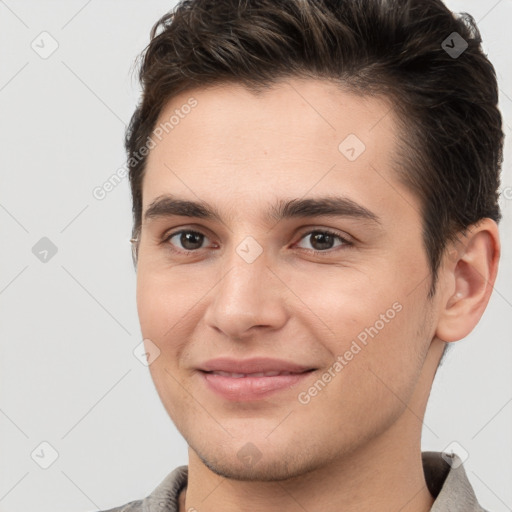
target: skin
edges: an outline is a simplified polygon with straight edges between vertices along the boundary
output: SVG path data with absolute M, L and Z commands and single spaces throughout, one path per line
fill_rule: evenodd
M 150 151 L 143 187 L 143 213 L 162 193 L 210 204 L 219 210 L 223 222 L 181 216 L 153 218 L 143 223 L 139 239 L 137 278 L 137 305 L 143 337 L 158 347 L 161 353 L 150 365 L 151 376 L 165 409 L 189 445 L 189 484 L 180 497 L 180 511 L 340 511 L 429 511 L 434 499 L 427 490 L 421 462 L 421 427 L 430 390 L 445 343 L 463 338 L 474 328 L 486 307 L 496 275 L 500 250 L 497 225 L 486 218 L 448 247 L 442 260 L 435 297 L 427 298 L 431 277 L 422 238 L 419 200 L 399 182 L 393 170 L 397 136 L 396 120 L 385 98 L 357 96 L 322 80 L 291 78 L 256 97 L 237 83 L 197 89 L 172 98 L 156 123 L 164 122 L 193 95 L 199 104 Z M 208 390 L 196 368 L 202 362 L 221 355 L 242 358 L 261 356 L 280 358 L 317 368 L 302 384 L 253 402 L 230 402 Z M 320 197 L 333 194 L 346 196 L 379 216 L 380 223 L 358 218 L 323 216 L 268 221 L 264 214 L 277 199 Z M 361 333 L 397 302 L 401 309 L 308 404 L 300 403 L 297 394 L 308 390 Z M 355 161 L 349 161 L 337 147 L 351 132 L 364 142 L 366 149 Z M 249 264 L 235 250 L 247 236 L 253 236 L 264 252 Z M 355 242 L 349 246 L 334 238 L 330 246 L 316 244 L 311 231 L 329 229 Z M 178 236 L 162 241 L 172 232 L 185 227 L 203 233 L 188 252 Z M 236 455 L 248 442 L 256 446 L 260 459 L 251 465 Z

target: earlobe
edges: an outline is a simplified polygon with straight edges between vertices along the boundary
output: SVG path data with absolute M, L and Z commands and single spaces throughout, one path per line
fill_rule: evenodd
M 469 334 L 477 324 L 484 312 L 489 300 L 497 274 L 500 251 L 499 234 L 497 224 L 489 218 L 485 218 L 478 223 L 469 227 L 465 234 L 460 236 L 456 245 L 457 249 L 456 254 L 452 251 L 444 263 L 443 276 L 447 292 L 441 299 L 436 336 L 442 340 L 448 342 L 460 340 Z

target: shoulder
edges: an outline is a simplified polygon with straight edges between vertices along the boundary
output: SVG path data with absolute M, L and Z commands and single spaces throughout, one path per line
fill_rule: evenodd
M 143 510 L 143 500 L 136 500 L 119 507 L 113 508 L 107 510 L 99 511 L 100 512 L 142 512 Z
M 422 459 L 425 478 L 429 490 L 435 500 L 430 512 L 488 512 L 479 503 L 467 475 L 461 459 L 457 454 L 441 452 L 422 452 Z
M 121 506 L 104 510 L 97 512 L 152 512 L 154 509 L 159 511 L 164 510 L 171 512 L 178 512 L 178 500 L 180 491 L 187 485 L 188 473 L 188 466 L 179 466 L 167 475 L 164 479 L 147 497 L 129 502 Z

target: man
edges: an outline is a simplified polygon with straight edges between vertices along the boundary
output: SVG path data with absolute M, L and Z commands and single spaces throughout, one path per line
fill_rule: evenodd
M 479 33 L 470 16 L 457 18 L 438 0 L 285 0 L 194 0 L 183 2 L 154 25 L 141 67 L 142 98 L 126 134 L 134 212 L 133 246 L 137 275 L 137 305 L 150 371 L 162 403 L 189 446 L 189 465 L 176 468 L 148 497 L 112 511 L 403 511 L 482 511 L 456 453 L 421 452 L 422 423 L 433 379 L 447 345 L 470 334 L 486 308 L 496 276 L 500 251 L 498 192 L 503 140 L 494 69 L 481 50 Z

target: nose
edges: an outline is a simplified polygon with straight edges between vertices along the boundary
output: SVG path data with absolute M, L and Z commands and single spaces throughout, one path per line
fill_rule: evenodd
M 204 320 L 208 326 L 222 333 L 228 338 L 240 341 L 253 336 L 257 331 L 266 330 L 276 330 L 280 328 L 287 322 L 288 314 L 285 305 L 286 286 L 279 278 L 276 272 L 269 263 L 264 252 L 254 261 L 249 264 L 234 250 L 226 265 L 227 270 L 219 283 L 212 291 L 211 300 L 205 312 Z

